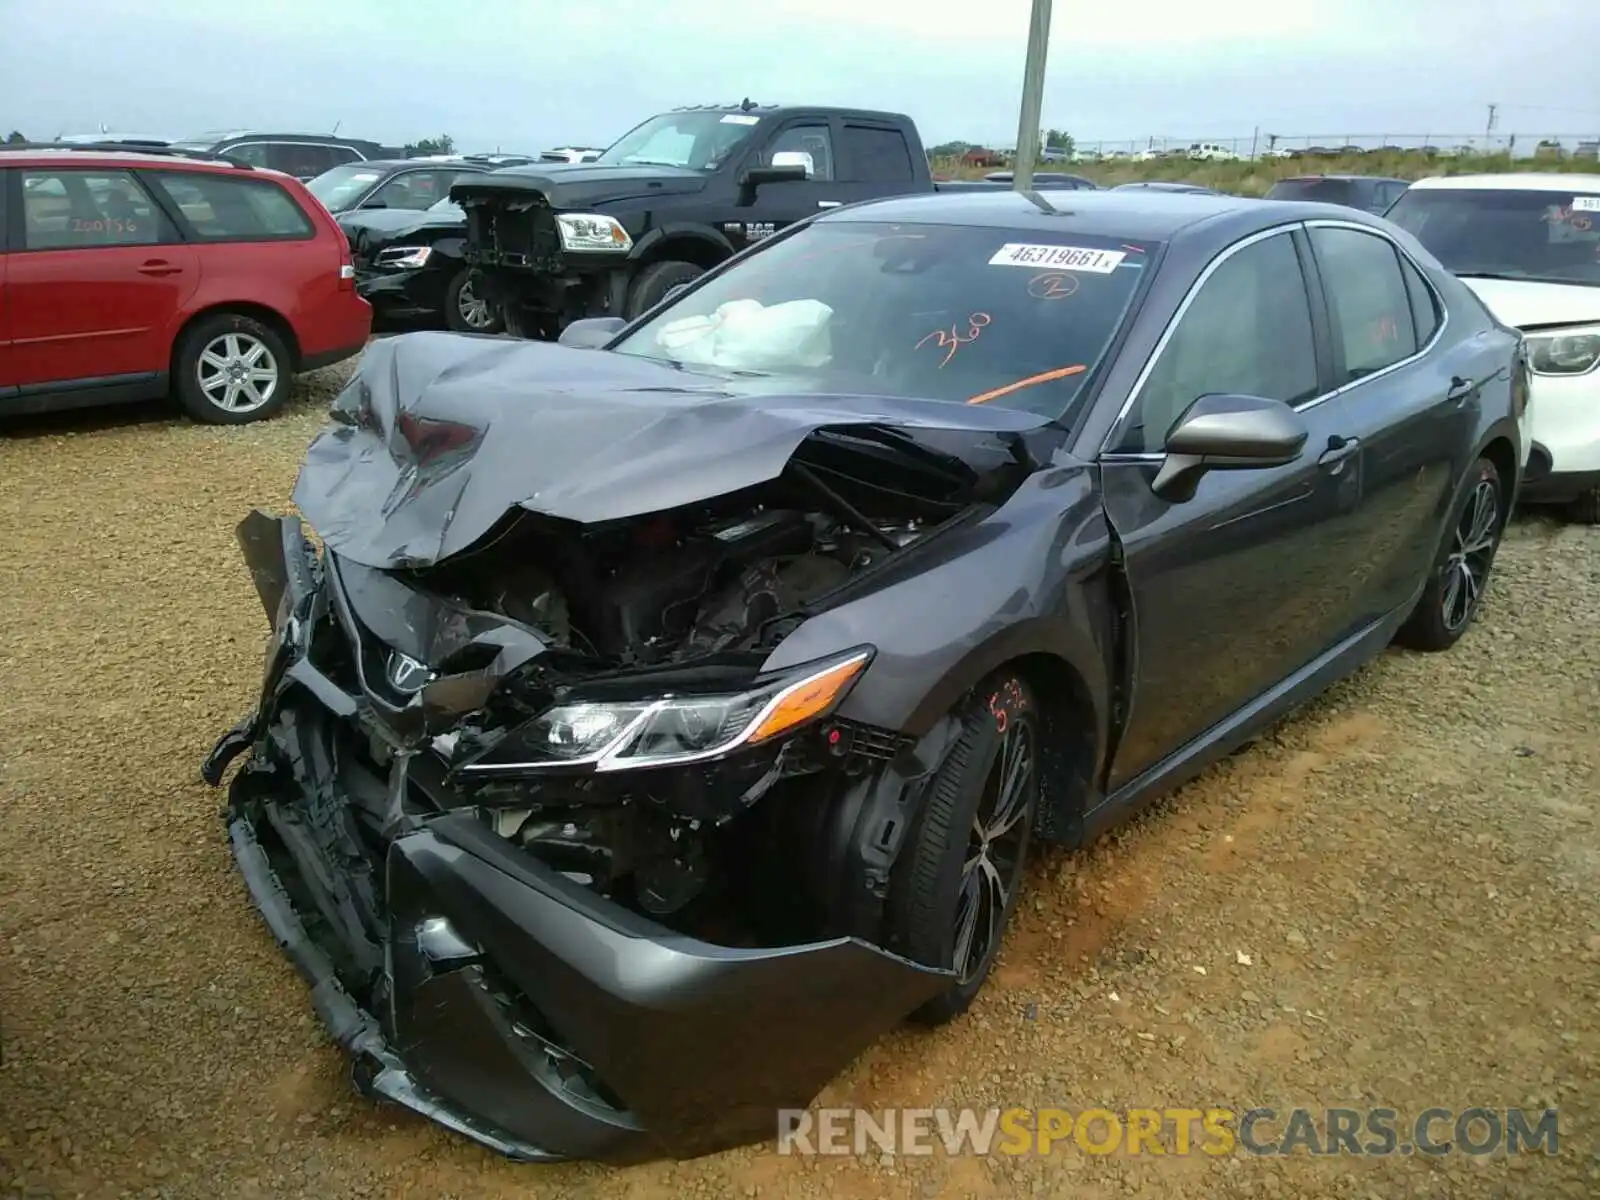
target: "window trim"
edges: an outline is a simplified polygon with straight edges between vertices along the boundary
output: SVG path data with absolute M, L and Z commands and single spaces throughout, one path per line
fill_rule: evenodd
M 1094 457 L 1096 461 L 1125 462 L 1163 461 L 1168 456 L 1163 452 L 1114 451 L 1109 448 L 1121 433 L 1128 416 L 1179 325 L 1201 289 L 1224 263 L 1243 250 L 1276 235 L 1304 233 L 1312 272 L 1303 261 L 1308 303 L 1317 337 L 1327 336 L 1329 331 L 1325 282 L 1308 235 L 1312 228 L 1345 228 L 1379 237 L 1415 268 L 1435 300 L 1440 319 L 1431 339 L 1410 356 L 1359 379 L 1350 381 L 1293 406 L 1295 412 L 1305 412 L 1354 389 L 1382 378 L 1427 356 L 1442 338 L 1451 318 L 1451 310 L 1421 264 L 1397 241 L 1381 229 L 1359 222 L 1326 217 L 1300 220 L 1258 231 L 1228 246 L 1208 263 L 1183 297 L 1130 388 L 1128 395 L 1105 433 Z
M 142 179 L 140 170 L 131 166 L 75 164 L 52 165 L 24 165 L 5 169 L 14 183 L 4 180 L 0 184 L 0 212 L 0 248 L 12 254 L 82 252 L 111 249 L 151 249 L 162 246 L 184 245 L 188 242 L 186 230 L 175 221 L 163 198 Z M 125 175 L 144 193 L 165 228 L 158 228 L 159 237 L 153 242 L 116 243 L 51 246 L 28 246 L 24 188 L 25 176 L 30 173 L 55 174 L 66 172 L 81 175 Z M 7 195 L 13 191 L 16 196 L 15 207 L 7 220 Z
M 156 195 L 158 204 L 176 224 L 182 240 L 186 243 L 198 246 L 241 244 L 267 244 L 309 242 L 317 239 L 319 232 L 318 222 L 288 187 L 279 180 L 258 175 L 250 177 L 217 171 L 200 171 L 160 167 L 156 168 L 140 168 L 136 173 L 142 176 L 146 174 L 156 177 L 145 188 Z M 159 177 L 164 175 L 188 178 L 199 176 L 217 177 L 228 183 L 239 183 L 248 186 L 269 186 L 277 189 L 288 199 L 307 225 L 305 233 L 291 235 L 280 234 L 242 235 L 209 238 L 202 235 L 182 210 L 182 206 L 161 187 Z

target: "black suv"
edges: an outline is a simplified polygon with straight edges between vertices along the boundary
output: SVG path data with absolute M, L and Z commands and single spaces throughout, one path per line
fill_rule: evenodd
M 1399 178 L 1356 175 L 1310 175 L 1279 180 L 1266 194 L 1266 199 L 1333 203 L 1381 215 L 1408 189 L 1408 182 Z
M 333 134 L 266 133 L 244 130 L 206 132 L 172 143 L 177 148 L 244 161 L 252 166 L 274 169 L 307 181 L 338 165 L 365 160 L 405 157 L 403 148 L 383 146 L 375 142 Z

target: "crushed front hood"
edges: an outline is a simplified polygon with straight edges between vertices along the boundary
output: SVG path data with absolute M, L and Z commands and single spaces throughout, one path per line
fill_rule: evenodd
M 780 476 L 799 445 L 817 429 L 869 425 L 993 434 L 1022 433 L 1048 425 L 1046 418 L 1022 411 L 929 400 L 775 392 L 769 379 L 723 380 L 620 354 L 514 339 L 419 331 L 373 342 L 332 410 L 333 423 L 312 442 L 292 498 L 327 545 L 346 559 L 379 569 L 428 566 L 470 547 L 514 508 L 586 524 L 658 512 L 752 487 Z

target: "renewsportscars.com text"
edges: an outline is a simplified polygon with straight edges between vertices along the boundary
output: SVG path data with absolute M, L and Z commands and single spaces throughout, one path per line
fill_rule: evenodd
M 942 1151 L 948 1155 L 1014 1155 L 1074 1152 L 1097 1156 L 1122 1155 L 1348 1155 L 1365 1157 L 1518 1154 L 1559 1152 L 1559 1110 L 1475 1107 L 1459 1109 L 1435 1107 L 1408 1117 L 1393 1109 L 1155 1108 L 1106 1109 L 1020 1108 L 978 1110 L 948 1108 L 779 1110 L 777 1152 L 790 1155 L 923 1155 Z

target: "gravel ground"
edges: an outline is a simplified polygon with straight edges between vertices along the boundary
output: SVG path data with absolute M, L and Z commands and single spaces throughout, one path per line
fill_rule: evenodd
M 612 1172 L 589 1166 L 518 1167 L 349 1091 L 344 1063 L 314 1025 L 306 992 L 259 922 L 233 872 L 214 794 L 196 781 L 203 751 L 252 702 L 265 626 L 230 532 L 250 504 L 285 504 L 299 458 L 340 375 L 311 376 L 281 419 L 235 430 L 202 429 L 156 412 L 83 414 L 12 426 L 0 442 L 0 1007 L 0 1195 L 228 1197 L 939 1196 L 1595 1196 L 1600 1189 L 1600 606 L 1600 532 L 1524 518 L 1511 529 L 1480 625 L 1450 655 L 1393 653 L 1090 853 L 1041 858 L 997 975 L 968 1019 L 937 1033 L 894 1033 L 869 1051 L 824 1093 L 828 1103 L 867 1105 L 1270 1106 L 1561 1106 L 1562 1150 L 1557 1158 L 1093 1158 L 1071 1150 L 1044 1158 L 799 1159 L 757 1148 L 699 1161 Z

